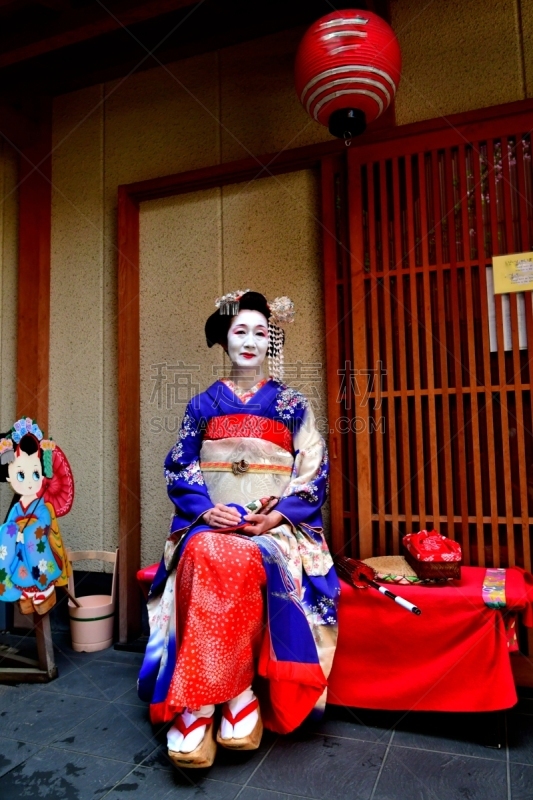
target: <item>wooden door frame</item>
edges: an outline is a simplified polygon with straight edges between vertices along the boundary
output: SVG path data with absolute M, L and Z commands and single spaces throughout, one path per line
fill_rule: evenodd
M 330 180 L 335 168 L 346 149 L 343 142 L 335 141 L 304 147 L 120 186 L 118 191 L 118 353 L 119 417 L 119 545 L 121 556 L 119 567 L 119 640 L 124 643 L 138 635 L 140 624 L 140 598 L 136 582 L 136 573 L 140 566 L 141 531 L 140 526 L 140 395 L 139 280 L 139 215 L 142 202 L 312 168 L 320 170 L 322 190 L 322 219 L 326 333 L 338 325 L 337 284 L 330 278 L 335 275 L 337 262 L 334 200 Z M 385 143 L 389 143 L 391 153 L 403 153 L 406 147 L 431 147 L 434 140 L 441 141 L 446 130 L 446 145 L 463 142 L 476 136 L 482 125 L 484 135 L 498 136 L 503 128 L 502 121 L 518 116 L 530 114 L 529 127 L 533 129 L 533 100 L 526 100 L 418 123 L 369 131 L 351 145 L 358 151 L 363 148 L 368 157 Z M 328 396 L 328 414 L 333 434 L 329 437 L 334 459 L 339 447 L 337 426 L 332 423 L 339 417 L 339 380 L 334 337 L 326 336 Z M 333 476 L 332 507 L 333 549 L 342 548 L 341 534 L 337 526 L 342 520 L 342 497 L 339 491 L 339 479 Z M 352 255 L 352 278 L 356 281 L 362 267 Z

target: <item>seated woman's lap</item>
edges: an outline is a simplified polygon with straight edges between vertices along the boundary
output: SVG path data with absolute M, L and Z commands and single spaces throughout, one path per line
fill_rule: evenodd
M 176 582 L 179 652 L 169 694 L 173 706 L 195 708 L 208 704 L 224 702 L 236 696 L 251 684 L 254 673 L 254 661 L 258 654 L 263 627 L 263 590 L 266 580 L 260 552 L 253 539 L 210 531 L 197 534 L 189 540 L 180 559 Z

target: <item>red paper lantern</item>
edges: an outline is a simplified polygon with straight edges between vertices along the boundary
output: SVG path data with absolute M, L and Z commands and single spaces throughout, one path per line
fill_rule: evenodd
M 302 39 L 296 56 L 295 73 L 296 89 L 303 106 L 313 119 L 328 127 L 333 136 L 348 138 L 358 135 L 373 121 L 385 111 L 393 100 L 399 82 L 401 69 L 401 54 L 398 41 L 391 27 L 380 17 L 368 11 L 350 9 L 334 12 L 321 18 L 311 26 Z

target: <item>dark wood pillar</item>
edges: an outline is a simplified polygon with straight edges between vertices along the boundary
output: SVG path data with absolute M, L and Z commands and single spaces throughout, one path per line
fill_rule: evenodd
M 141 530 L 140 525 L 140 360 L 139 307 L 139 204 L 126 187 L 120 186 L 118 196 L 118 243 L 119 247 L 118 284 L 118 334 L 119 356 L 118 370 L 119 398 L 119 642 L 126 643 L 140 634 L 140 593 L 135 574 L 140 567 Z
M 29 143 L 19 150 L 19 246 L 17 356 L 17 416 L 27 415 L 36 419 L 45 432 L 48 428 L 49 374 L 50 294 L 51 191 L 51 131 L 52 125 L 51 102 L 42 102 L 40 108 L 34 135 Z

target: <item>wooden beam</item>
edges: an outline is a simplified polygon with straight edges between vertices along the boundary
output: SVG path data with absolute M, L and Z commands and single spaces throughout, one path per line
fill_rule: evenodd
M 0 68 L 22 62 L 64 47 L 85 41 L 136 23 L 142 22 L 167 13 L 197 4 L 191 0 L 149 0 L 149 2 L 137 2 L 132 4 L 131 0 L 120 0 L 104 8 L 100 5 L 64 13 L 47 25 L 41 25 L 30 33 L 25 32 L 18 35 L 8 34 L 0 39 Z
M 50 242 L 51 220 L 51 102 L 43 103 L 36 141 L 20 151 L 19 162 L 19 264 L 18 287 L 17 354 L 17 416 L 28 415 L 38 420 L 40 427 L 46 431 L 48 426 L 49 346 L 50 310 Z
M 31 124 L 28 117 L 13 107 L 13 105 L 7 101 L 0 99 L 0 134 L 9 144 L 19 148 L 27 144 L 29 139 L 31 128 Z
M 119 641 L 124 644 L 140 635 L 140 591 L 136 578 L 140 563 L 141 536 L 140 529 L 140 400 L 139 253 L 139 205 L 126 187 L 119 187 L 118 202 L 118 315 L 119 455 Z

